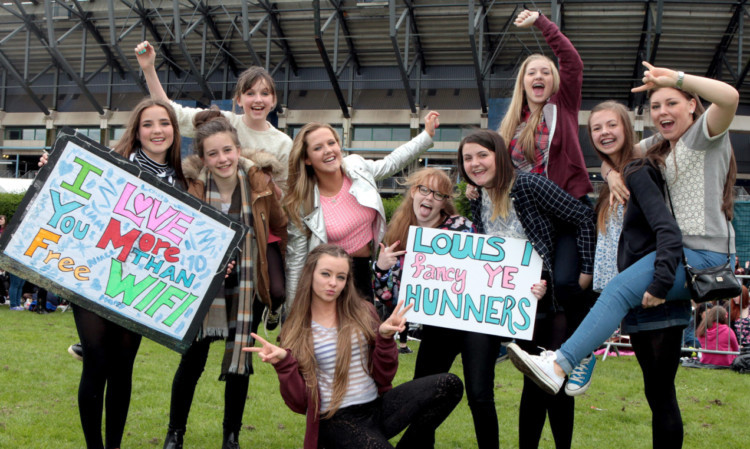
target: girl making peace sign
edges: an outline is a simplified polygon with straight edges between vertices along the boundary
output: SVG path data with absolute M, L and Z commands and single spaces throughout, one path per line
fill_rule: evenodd
M 262 347 L 250 347 L 243 350 L 258 353 L 262 361 L 273 364 L 279 377 L 281 394 L 290 409 L 307 416 L 304 448 L 392 448 L 388 440 L 408 427 L 396 447 L 409 448 L 430 448 L 434 446 L 434 432 L 462 398 L 462 381 L 451 373 L 438 374 L 411 381 L 393 388 L 391 383 L 398 367 L 398 354 L 393 336 L 395 332 L 404 330 L 406 308 L 396 307 L 392 315 L 381 324 L 373 305 L 357 295 L 351 274 L 352 260 L 345 250 L 335 245 L 323 244 L 310 251 L 301 273 L 296 296 L 281 335 L 281 346 L 274 345 L 253 334 Z

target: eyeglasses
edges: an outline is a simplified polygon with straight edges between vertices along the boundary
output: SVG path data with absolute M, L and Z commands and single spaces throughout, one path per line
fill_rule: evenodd
M 442 202 L 449 198 L 449 195 L 438 192 L 431 189 L 427 187 L 422 185 L 417 186 L 419 192 L 425 196 L 429 196 L 431 193 L 436 201 Z

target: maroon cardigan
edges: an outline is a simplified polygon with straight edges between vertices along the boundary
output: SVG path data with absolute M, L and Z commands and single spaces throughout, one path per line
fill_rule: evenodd
M 281 395 L 289 408 L 296 413 L 306 414 L 306 429 L 304 441 L 304 449 L 317 449 L 318 445 L 319 423 L 319 410 L 307 406 L 311 401 L 310 393 L 303 377 L 299 370 L 298 362 L 287 348 L 287 357 L 274 365 L 279 378 Z M 370 374 L 378 387 L 378 391 L 381 395 L 392 388 L 392 381 L 395 376 L 398 366 L 398 352 L 394 338 L 383 338 L 378 331 L 380 321 L 373 305 L 363 300 L 363 304 L 369 308 L 374 318 L 376 338 L 375 345 L 369 348 L 369 356 L 371 368 Z
M 557 107 L 555 129 L 550 147 L 547 171 L 549 178 L 564 190 L 577 199 L 593 191 L 588 175 L 579 140 L 578 114 L 581 106 L 582 97 L 583 63 L 577 51 L 568 38 L 560 31 L 558 27 L 545 16 L 540 14 L 534 25 L 541 30 L 547 43 L 552 49 L 558 60 L 560 77 L 560 84 L 558 92 L 551 96 L 545 109 L 545 117 L 550 104 Z M 550 128 L 553 124 L 547 123 Z

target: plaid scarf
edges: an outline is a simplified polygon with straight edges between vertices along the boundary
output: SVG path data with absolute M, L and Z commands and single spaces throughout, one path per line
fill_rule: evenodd
M 224 380 L 227 374 L 250 375 L 252 371 L 250 354 L 242 351 L 242 347 L 252 346 L 251 329 L 254 293 L 253 272 L 253 256 L 255 252 L 254 229 L 252 225 L 251 196 L 249 181 L 245 172 L 239 168 L 238 173 L 238 188 L 234 191 L 228 215 L 248 226 L 249 231 L 244 238 L 241 251 L 238 255 L 235 272 L 225 280 L 223 289 L 220 288 L 204 320 L 202 331 L 202 338 L 226 338 L 225 353 L 223 359 L 220 380 Z M 206 202 L 221 211 L 221 196 L 210 172 L 206 172 Z
M 526 158 L 524 151 L 518 144 L 518 139 L 521 133 L 526 127 L 528 119 L 531 114 L 529 108 L 525 105 L 522 112 L 522 121 L 516 129 L 514 136 L 509 145 L 512 162 L 516 168 L 522 171 L 546 175 L 549 146 L 549 129 L 543 115 L 540 123 L 535 133 L 535 141 L 534 164 L 530 163 Z

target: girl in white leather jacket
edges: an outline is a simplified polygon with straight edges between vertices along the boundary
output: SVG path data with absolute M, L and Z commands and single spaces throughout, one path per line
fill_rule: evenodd
M 304 126 L 294 140 L 289 162 L 288 191 L 283 203 L 289 217 L 286 277 L 288 299 L 294 298 L 298 279 L 308 253 L 322 243 L 334 243 L 342 246 L 354 259 L 354 279 L 357 290 L 369 301 L 373 302 L 370 262 L 372 251 L 371 241 L 377 246 L 385 232 L 386 218 L 376 181 L 391 176 L 432 146 L 435 130 L 439 125 L 439 113 L 432 111 L 425 116 L 425 131 L 381 160 L 367 160 L 358 155 L 342 157 L 340 137 L 330 125 L 313 122 Z

